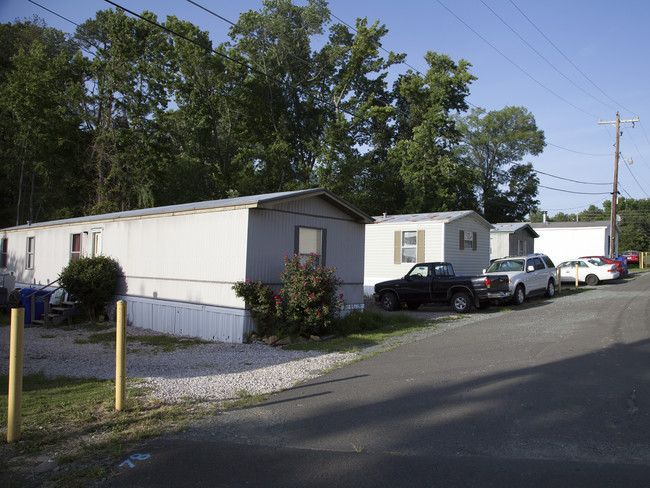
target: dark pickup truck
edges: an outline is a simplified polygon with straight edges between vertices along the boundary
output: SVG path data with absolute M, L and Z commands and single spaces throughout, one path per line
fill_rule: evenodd
M 411 310 L 415 310 L 423 303 L 445 303 L 451 306 L 456 313 L 465 313 L 471 309 L 472 304 L 478 308 L 482 308 L 490 302 L 496 302 L 505 300 L 510 297 L 509 284 L 508 275 L 473 276 L 456 276 L 451 263 L 443 262 L 417 263 L 403 278 L 377 283 L 374 288 L 374 298 L 385 310 L 390 311 L 400 309 L 404 303 Z

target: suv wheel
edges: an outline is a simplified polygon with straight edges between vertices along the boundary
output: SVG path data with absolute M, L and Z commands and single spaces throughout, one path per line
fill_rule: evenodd
M 555 285 L 553 280 L 549 280 L 547 287 L 546 294 L 546 295 L 548 298 L 552 298 L 555 294 Z
M 522 285 L 518 285 L 515 290 L 512 300 L 512 304 L 516 306 L 520 305 L 524 302 L 525 298 L 525 293 L 524 288 Z

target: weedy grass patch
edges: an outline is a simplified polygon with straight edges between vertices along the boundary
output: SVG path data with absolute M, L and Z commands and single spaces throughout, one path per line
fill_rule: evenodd
M 115 411 L 115 385 L 113 380 L 61 377 L 48 379 L 43 372 L 23 377 L 21 434 L 18 442 L 6 443 L 6 434 L 0 442 L 0 484 L 7 486 L 53 486 L 82 487 L 106 475 L 111 465 L 139 441 L 183 428 L 203 411 L 193 402 L 169 405 L 148 396 L 146 389 L 139 388 L 133 379 L 128 381 L 126 407 L 123 411 Z M 0 376 L 0 423 L 6 427 L 8 420 L 8 376 Z M 29 469 L 44 459 L 54 459 L 54 469 L 38 475 L 32 474 Z

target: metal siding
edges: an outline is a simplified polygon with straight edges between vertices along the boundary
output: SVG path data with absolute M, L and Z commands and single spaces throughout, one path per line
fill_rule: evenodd
M 327 267 L 337 267 L 337 276 L 345 281 L 341 289 L 348 307 L 363 307 L 363 288 L 365 225 L 337 207 L 318 197 L 264 205 L 272 209 L 233 209 L 175 215 L 142 215 L 136 218 L 123 218 L 118 214 L 108 220 L 79 219 L 69 223 L 65 221 L 38 229 L 20 229 L 2 232 L 9 240 L 9 260 L 15 264 L 25 257 L 25 236 L 36 236 L 36 268 L 33 273 L 24 273 L 24 266 L 15 266 L 16 281 L 46 283 L 53 281 L 68 262 L 70 233 L 82 233 L 82 250 L 86 255 L 91 249 L 90 237 L 93 229 L 102 229 L 102 254 L 113 258 L 118 262 L 125 276 L 119 298 L 126 301 L 130 324 L 164 332 L 200 337 L 209 340 L 240 342 L 253 330 L 253 323 L 243 301 L 234 295 L 232 284 L 247 277 L 279 283 L 279 273 L 284 268 L 283 255 L 293 253 L 293 234 L 296 224 L 326 229 Z
M 336 268 L 336 276 L 345 281 L 341 291 L 347 304 L 363 304 L 363 289 L 365 224 L 352 221 L 348 215 L 318 198 L 311 198 L 280 204 L 271 209 L 254 209 L 250 211 L 249 227 L 248 256 L 246 278 L 253 280 L 259 279 L 266 283 L 280 285 L 279 275 L 284 268 L 284 255 L 292 256 L 295 248 L 295 226 L 302 226 L 326 229 L 326 267 Z
M 445 232 L 447 236 L 445 243 L 444 261 L 451 262 L 456 273 L 460 275 L 471 275 L 480 274 L 483 270 L 489 266 L 490 252 L 490 229 L 469 215 L 452 222 L 446 225 Z M 468 232 L 477 232 L 476 250 L 469 249 L 459 250 L 459 236 L 461 230 Z
M 165 333 L 200 338 L 205 340 L 227 342 L 242 343 L 245 338 L 253 329 L 252 320 L 248 311 L 218 307 L 125 296 L 120 296 L 116 298 L 125 301 L 127 305 L 127 318 L 129 325 L 150 329 Z
M 608 229 L 603 227 L 585 228 L 544 228 L 536 227 L 535 229 L 540 237 L 536 239 L 535 246 L 535 252 L 547 254 L 553 261 L 557 265 L 563 261 L 582 256 L 595 255 L 601 255 L 608 256 L 609 252 Z

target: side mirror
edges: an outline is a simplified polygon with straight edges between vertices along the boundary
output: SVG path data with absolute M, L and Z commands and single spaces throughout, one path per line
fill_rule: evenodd
M 486 273 L 486 269 L 483 269 L 482 272 L 484 275 Z
M 533 265 L 529 265 L 527 268 L 527 272 L 531 272 L 535 271 L 535 267 Z

